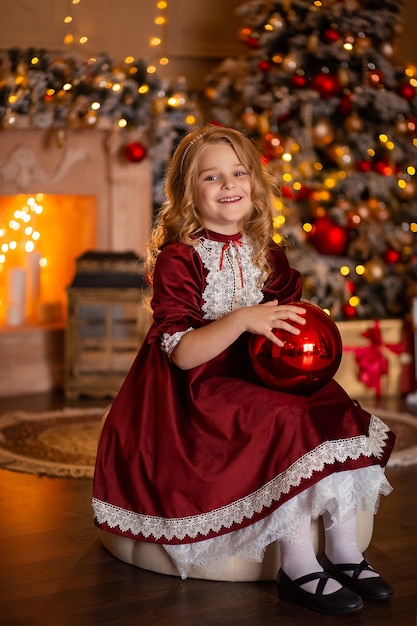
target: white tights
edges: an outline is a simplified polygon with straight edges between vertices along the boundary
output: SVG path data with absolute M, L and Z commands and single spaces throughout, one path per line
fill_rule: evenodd
M 311 516 L 306 516 L 301 521 L 297 538 L 285 539 L 280 540 L 281 562 L 282 568 L 289 578 L 293 580 L 310 573 L 324 571 L 316 557 L 311 539 Z M 356 534 L 356 509 L 350 509 L 339 524 L 333 525 L 329 514 L 324 514 L 323 518 L 325 534 L 325 551 L 328 559 L 335 564 L 342 563 L 359 563 L 364 559 L 357 545 Z M 341 586 L 335 579 L 329 579 L 323 593 L 328 594 L 338 590 Z M 319 580 L 314 580 L 302 586 L 307 591 L 314 594 Z M 365 570 L 359 577 L 377 576 L 375 572 Z

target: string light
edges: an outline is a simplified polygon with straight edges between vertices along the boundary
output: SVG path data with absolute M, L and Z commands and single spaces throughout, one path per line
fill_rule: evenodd
M 169 58 L 163 51 L 159 56 L 157 52 L 162 49 L 167 37 L 167 16 L 168 2 L 165 0 L 158 0 L 156 3 L 156 9 L 157 13 L 155 18 L 154 23 L 158 30 L 150 39 L 149 43 L 151 50 L 155 50 L 155 55 L 152 56 L 151 62 L 147 68 L 148 74 L 153 74 L 157 72 L 157 65 L 161 66 L 165 66 L 169 64 Z
M 26 252 L 33 252 L 41 237 L 39 230 L 36 229 L 36 218 L 43 213 L 43 205 L 42 207 L 43 194 L 38 194 L 35 196 L 28 197 L 26 203 L 18 209 L 14 211 L 7 224 L 1 226 L 0 231 L 0 273 L 4 271 L 9 256 L 20 249 Z
M 74 20 L 73 7 L 80 4 L 81 0 L 68 0 L 68 7 L 67 12 L 63 19 L 66 29 L 64 37 L 64 45 L 70 45 L 76 43 L 83 45 L 88 42 L 88 37 L 85 35 L 81 35 L 78 37 L 78 41 L 76 41 Z

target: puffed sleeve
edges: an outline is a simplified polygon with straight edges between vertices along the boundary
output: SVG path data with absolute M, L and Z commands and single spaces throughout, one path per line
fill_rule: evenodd
M 297 301 L 301 298 L 302 292 L 302 279 L 300 273 L 295 269 L 290 266 L 286 255 L 282 248 L 274 243 L 270 251 L 270 261 L 273 268 L 273 271 L 267 284 L 263 289 L 264 295 L 264 301 L 269 301 L 277 298 L 280 304 L 284 304 L 293 301 Z
M 201 307 L 202 303 L 202 293 L 204 286 L 204 273 L 201 261 L 199 256 L 193 247 L 179 242 L 175 242 L 169 245 L 160 252 L 156 262 L 153 280 L 153 293 L 152 304 L 154 323 L 148 337 L 148 341 L 156 341 L 167 336 L 172 336 L 186 332 L 191 329 L 199 327 L 204 324 Z

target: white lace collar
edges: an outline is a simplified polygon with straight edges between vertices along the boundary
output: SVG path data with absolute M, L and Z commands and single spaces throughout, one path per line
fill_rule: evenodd
M 221 241 L 215 240 L 203 235 L 199 237 L 196 249 L 201 258 L 203 265 L 207 272 L 206 285 L 203 294 L 203 304 L 202 309 L 204 318 L 211 320 L 217 319 L 235 309 L 258 304 L 263 300 L 263 294 L 257 283 L 262 273 L 252 262 L 253 248 L 244 235 L 240 238 L 233 236 L 228 240 L 223 236 Z

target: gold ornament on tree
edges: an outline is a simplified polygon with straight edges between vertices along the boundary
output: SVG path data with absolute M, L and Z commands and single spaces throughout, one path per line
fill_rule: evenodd
M 386 271 L 384 262 L 380 258 L 375 256 L 371 259 L 365 264 L 365 270 L 363 275 L 366 281 L 371 284 L 377 282 L 381 281 L 385 275 Z
M 362 119 L 357 113 L 353 113 L 345 119 L 345 128 L 349 133 L 353 133 L 360 132 L 363 130 L 364 124 Z
M 334 139 L 334 129 L 331 123 L 326 119 L 322 118 L 313 126 L 312 131 L 312 136 L 313 142 L 316 147 L 325 147 L 332 143 Z

